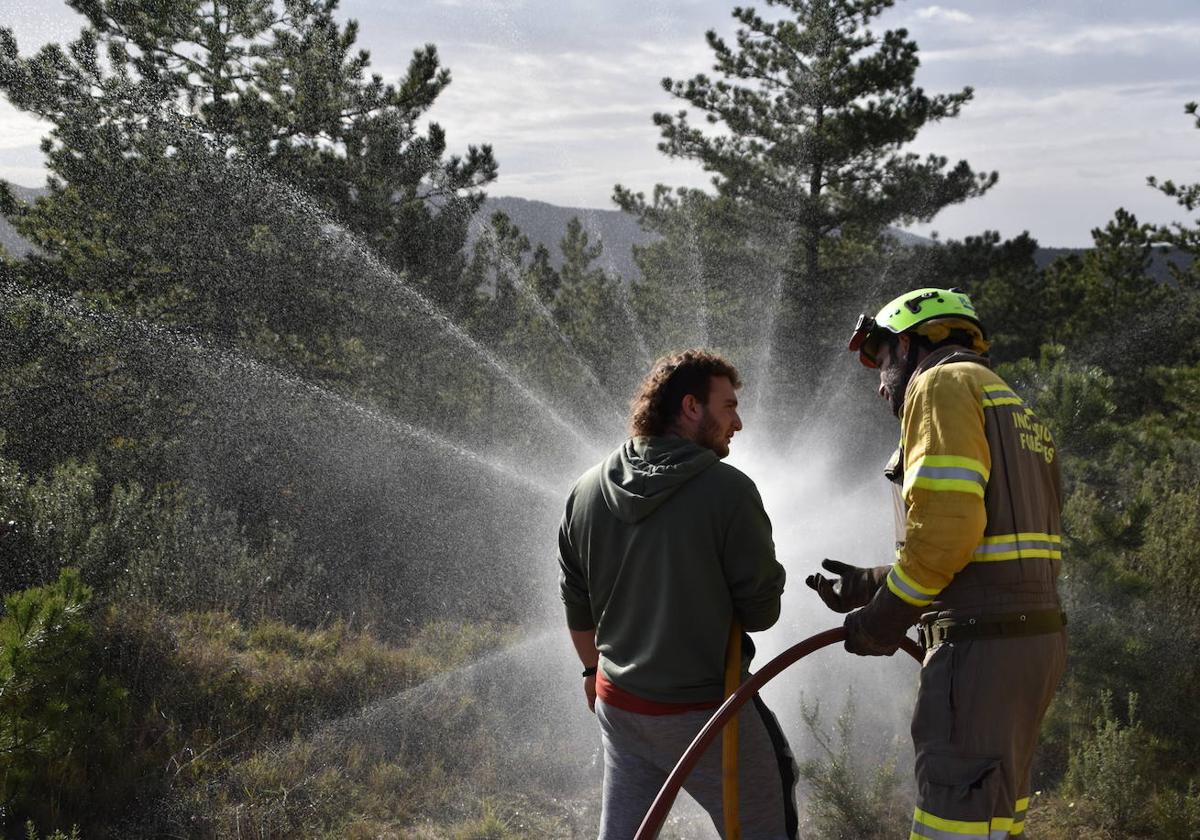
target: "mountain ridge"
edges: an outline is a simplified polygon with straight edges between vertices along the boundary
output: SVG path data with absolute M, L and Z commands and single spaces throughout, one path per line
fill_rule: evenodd
M 466 248 L 470 248 L 482 233 L 496 212 L 504 212 L 529 240 L 532 247 L 546 246 L 553 267 L 561 267 L 563 259 L 560 244 L 570 219 L 577 216 L 592 243 L 599 241 L 604 247 L 597 264 L 604 270 L 632 282 L 640 281 L 641 275 L 633 257 L 633 247 L 654 241 L 656 236 L 642 229 L 634 217 L 619 210 L 560 206 L 546 202 L 514 196 L 489 196 L 471 223 Z M 0 216 L 0 244 L 12 257 L 21 258 L 37 249 L 19 234 L 8 220 Z M 1043 269 L 1057 258 L 1086 253 L 1090 248 L 1039 246 L 1034 256 L 1035 264 Z M 7 182 L 15 197 L 26 204 L 48 193 L 48 188 L 30 188 Z M 933 246 L 935 240 L 894 228 L 890 230 L 900 243 L 911 246 Z M 1156 247 L 1152 255 L 1151 275 L 1166 280 L 1168 253 Z

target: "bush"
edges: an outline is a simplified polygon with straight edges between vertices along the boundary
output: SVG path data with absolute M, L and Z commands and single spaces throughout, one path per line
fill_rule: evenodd
M 48 584 L 55 580 L 63 566 L 69 564 L 80 570 L 82 580 L 94 586 L 110 577 L 107 569 L 112 563 L 111 555 L 105 549 L 105 531 L 102 512 L 96 501 L 95 485 L 99 475 L 94 464 L 62 463 L 40 479 L 25 476 L 14 461 L 0 458 L 0 518 L 11 522 L 0 544 L 0 560 L 6 571 L 3 592 Z
M 92 594 L 75 569 L 64 569 L 55 583 L 4 597 L 4 615 L 0 619 L 0 777 L 3 781 L 0 815 L 7 813 L 8 830 L 29 822 L 54 829 L 67 829 L 83 817 L 90 819 L 122 808 L 131 794 L 137 766 L 127 753 L 123 738 L 129 715 L 127 691 L 116 681 L 103 673 L 101 654 L 85 612 Z
M 1131 693 L 1128 698 L 1128 718 L 1125 724 L 1113 713 L 1111 692 L 1101 691 L 1102 712 L 1095 720 L 1093 732 L 1072 752 L 1066 782 L 1068 790 L 1091 802 L 1096 822 L 1104 828 L 1122 831 L 1133 831 L 1142 828 L 1144 814 L 1151 789 L 1148 762 L 1150 747 L 1137 719 L 1137 694 Z
M 73 826 L 69 834 L 59 831 L 46 835 L 42 838 L 32 821 L 26 822 L 25 840 L 79 840 L 80 836 L 77 826 Z
M 1091 728 L 1096 712 L 1097 687 L 1104 686 L 1121 698 L 1132 692 L 1139 693 L 1138 718 L 1142 729 L 1162 753 L 1161 768 L 1181 790 L 1200 768 L 1200 718 L 1178 712 L 1192 705 L 1200 686 L 1200 612 L 1195 605 L 1200 595 L 1194 571 L 1200 558 L 1195 545 L 1200 536 L 1200 499 L 1194 490 L 1200 479 L 1200 447 L 1180 440 L 1173 456 L 1122 469 L 1120 481 L 1108 487 L 1080 487 L 1068 498 L 1063 523 L 1068 538 L 1062 592 L 1071 623 L 1067 681 L 1051 718 L 1073 712 L 1066 729 Z M 1065 756 L 1063 721 L 1056 721 L 1054 751 Z
M 834 732 L 828 733 L 822 727 L 819 705 L 802 703 L 802 716 L 805 724 L 823 753 L 825 758 L 807 760 L 800 765 L 800 776 L 813 789 L 808 814 L 811 832 L 807 835 L 822 840 L 884 840 L 896 836 L 896 827 L 908 824 L 910 804 L 901 794 L 896 752 L 869 763 L 855 756 L 853 731 L 856 711 L 852 695 L 848 694 L 842 713 L 838 717 Z
M 1160 840 L 1194 840 L 1200 836 L 1200 789 L 1195 782 L 1191 782 L 1185 792 L 1167 790 L 1158 792 L 1151 802 L 1150 821 L 1153 827 L 1152 836 Z
M 95 461 L 62 463 L 41 477 L 24 474 L 15 461 L 0 457 L 0 522 L 13 522 L 0 532 L 0 565 L 6 572 L 0 593 L 53 582 L 64 565 L 70 564 L 100 600 L 131 598 L 153 601 L 173 610 L 228 609 L 244 617 L 258 617 L 266 613 L 297 611 L 287 593 L 304 593 L 311 582 L 294 561 L 290 534 L 272 530 L 261 547 L 251 545 L 231 512 L 218 508 L 201 489 L 178 482 L 149 489 L 134 481 L 108 486 Z M 276 581 L 287 577 L 289 588 L 281 593 Z

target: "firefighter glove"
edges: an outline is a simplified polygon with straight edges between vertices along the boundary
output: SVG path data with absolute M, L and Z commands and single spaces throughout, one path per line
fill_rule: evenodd
M 886 587 L 881 587 L 866 606 L 847 615 L 844 625 L 847 632 L 845 648 L 848 652 L 863 656 L 890 656 L 894 654 L 909 628 L 917 622 L 924 608 L 911 605 L 898 598 Z
M 883 566 L 872 568 L 857 567 L 831 559 L 825 559 L 822 563 L 822 568 L 838 577 L 831 579 L 819 574 L 810 575 L 806 579 L 806 584 L 816 592 L 829 609 L 839 613 L 845 613 L 867 605 L 885 580 L 891 566 Z

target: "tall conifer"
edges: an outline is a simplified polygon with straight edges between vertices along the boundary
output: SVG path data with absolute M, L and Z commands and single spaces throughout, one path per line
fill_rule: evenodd
M 915 83 L 919 49 L 904 28 L 875 33 L 869 26 L 894 0 L 767 0 L 767 5 L 781 14 L 764 15 L 749 7 L 736 7 L 732 15 L 739 24 L 733 45 L 711 30 L 706 37 L 715 59 L 715 75 L 699 74 L 685 81 L 663 79 L 663 88 L 702 116 L 705 125 L 697 125 L 687 109 L 653 116 L 663 136 L 658 148 L 671 157 L 695 160 L 710 174 L 717 193 L 710 206 L 729 205 L 750 229 L 786 250 L 779 330 L 794 338 L 801 310 L 831 315 L 839 289 L 854 283 L 853 271 L 831 270 L 822 254 L 834 238 L 872 238 L 889 225 L 931 220 L 945 206 L 984 194 L 996 181 L 996 173 L 976 173 L 965 160 L 952 165 L 944 156 L 916 154 L 905 149 L 925 125 L 956 116 L 974 94 L 969 86 L 955 93 L 929 95 Z M 696 202 L 681 202 L 661 188 L 651 200 L 617 186 L 616 201 L 652 227 L 673 210 Z M 805 317 L 806 332 L 811 336 L 812 317 Z

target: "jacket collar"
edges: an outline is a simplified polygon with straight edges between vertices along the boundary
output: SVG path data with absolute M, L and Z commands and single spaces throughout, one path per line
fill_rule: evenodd
M 922 360 L 915 368 L 912 378 L 914 379 L 925 371 L 944 364 L 960 362 L 969 362 L 979 364 L 989 368 L 991 367 L 990 359 L 973 351 L 957 346 L 952 345 L 936 349 Z
M 967 362 L 979 364 L 989 368 L 992 366 L 989 358 L 959 346 L 952 345 L 936 349 L 917 364 L 906 388 L 906 400 L 908 391 L 912 388 L 914 383 L 921 374 L 935 367 L 945 364 L 960 362 Z

